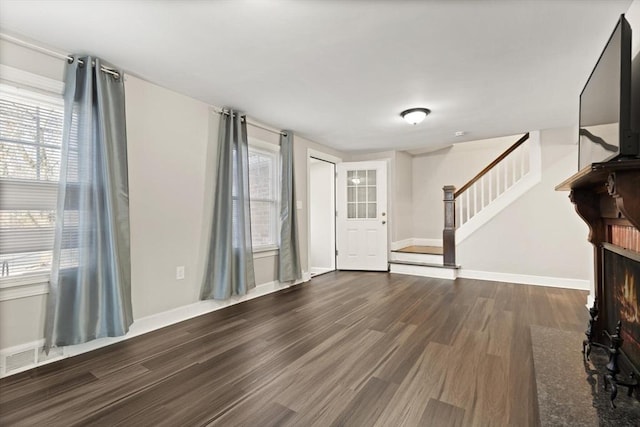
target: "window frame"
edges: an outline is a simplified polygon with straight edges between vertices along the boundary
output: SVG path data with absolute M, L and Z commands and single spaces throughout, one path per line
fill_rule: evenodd
M 271 202 L 275 205 L 271 220 L 272 222 L 271 226 L 274 233 L 275 239 L 274 243 L 266 245 L 254 246 L 252 241 L 252 249 L 255 257 L 259 258 L 277 255 L 279 250 L 279 245 L 280 223 L 279 219 L 281 191 L 281 169 L 280 146 L 275 144 L 266 142 L 262 140 L 249 136 L 248 139 L 248 148 L 249 152 L 254 152 L 271 157 L 274 162 L 273 175 L 271 178 L 274 191 L 274 200 L 265 198 L 256 199 L 250 198 L 250 203 L 253 201 Z M 253 231 L 253 223 L 252 225 L 252 233 Z
M 0 90 L 3 94 L 3 98 L 11 99 L 21 103 L 26 103 L 43 106 L 52 106 L 64 108 L 64 83 L 60 81 L 1 64 L 0 65 L 0 74 L 3 78 L 0 82 Z M 49 270 L 13 276 L 0 277 L 0 301 L 4 301 L 32 296 L 47 294 L 50 274 Z M 57 185 L 57 181 L 42 181 L 42 185 Z M 26 181 L 20 185 L 32 185 L 37 183 Z M 9 179 L 8 185 L 12 185 Z

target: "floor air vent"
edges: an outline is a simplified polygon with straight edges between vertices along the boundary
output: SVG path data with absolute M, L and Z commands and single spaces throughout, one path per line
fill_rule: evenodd
M 8 374 L 14 371 L 31 365 L 31 366 L 36 364 L 35 356 L 35 352 L 33 348 L 26 350 L 7 355 L 5 359 L 5 372 Z
M 0 377 L 11 375 L 22 371 L 27 370 L 46 363 L 64 358 L 64 347 L 51 348 L 48 354 L 44 351 L 43 340 L 40 341 L 5 350 L 0 354 Z

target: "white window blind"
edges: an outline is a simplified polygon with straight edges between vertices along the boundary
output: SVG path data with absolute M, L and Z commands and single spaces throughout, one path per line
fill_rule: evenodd
M 47 95 L 0 85 L 0 261 L 2 277 L 15 277 L 27 274 L 46 272 L 50 270 L 54 231 L 57 188 L 60 170 L 60 155 L 63 121 L 63 103 L 61 95 Z
M 252 244 L 254 249 L 277 248 L 278 242 L 279 202 L 279 156 L 278 147 L 264 148 L 258 146 L 250 141 L 249 152 L 249 174 Z

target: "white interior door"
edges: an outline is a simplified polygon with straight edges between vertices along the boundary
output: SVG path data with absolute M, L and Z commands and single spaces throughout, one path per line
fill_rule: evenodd
M 337 248 L 337 269 L 344 270 L 365 270 L 388 271 L 388 264 L 387 225 L 388 221 L 387 202 L 387 163 L 383 161 L 367 161 L 363 162 L 349 162 L 337 164 L 337 180 L 336 184 L 337 214 L 336 220 L 337 232 L 336 238 Z
M 335 236 L 336 232 L 335 197 L 336 171 L 334 163 L 329 162 L 310 157 L 309 162 L 309 232 L 311 244 L 309 250 L 310 272 L 312 276 L 336 270 L 336 247 Z

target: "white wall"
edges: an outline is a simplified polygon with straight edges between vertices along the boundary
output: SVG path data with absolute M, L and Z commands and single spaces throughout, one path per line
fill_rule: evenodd
M 205 219 L 211 211 L 209 204 L 214 191 L 214 175 L 206 173 L 214 169 L 218 116 L 210 112 L 206 104 L 130 76 L 125 81 L 129 165 L 132 283 L 132 295 L 135 319 L 197 301 L 203 274 L 203 254 L 208 243 L 208 225 Z M 175 280 L 175 272 L 178 265 L 185 266 L 185 280 Z
M 412 166 L 413 205 L 412 209 L 413 221 L 413 238 L 442 239 L 442 234 L 444 223 L 443 193 L 442 188 L 446 185 L 453 185 L 459 188 L 471 179 L 500 154 L 519 139 L 520 135 L 461 143 L 437 151 L 413 157 Z
M 514 202 L 457 246 L 457 261 L 465 270 L 583 280 L 591 280 L 593 267 L 592 246 L 587 240 L 588 228 L 577 214 L 568 198 L 568 192 L 555 192 L 555 186 L 577 172 L 577 138 L 575 128 L 544 130 L 540 133 L 542 152 L 542 181 Z
M 316 273 L 330 271 L 335 269 L 335 168 L 334 164 L 319 160 L 311 159 L 309 172 L 310 182 L 310 189 L 309 193 L 310 203 L 310 273 Z
M 393 190 L 389 196 L 393 198 L 393 208 L 394 220 L 392 223 L 392 230 L 393 241 L 400 241 L 414 237 L 413 216 L 413 206 L 414 202 L 413 197 L 413 158 L 409 153 L 402 151 L 395 152 L 395 160 L 393 170 Z

